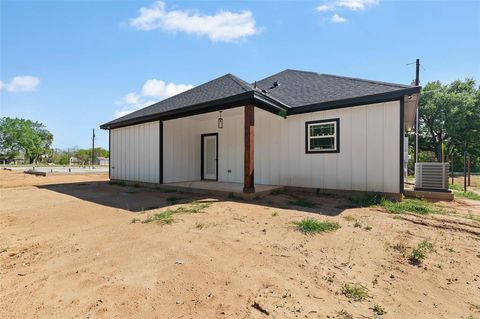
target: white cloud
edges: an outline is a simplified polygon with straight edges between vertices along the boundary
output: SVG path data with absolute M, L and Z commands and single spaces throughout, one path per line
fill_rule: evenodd
M 342 23 L 347 22 L 347 19 L 335 13 L 331 18 L 330 21 L 333 23 Z
M 189 89 L 193 88 L 193 86 L 188 84 L 184 84 L 166 83 L 164 81 L 155 79 L 150 80 L 146 81 L 142 89 L 142 94 L 146 96 L 150 96 L 159 98 L 163 99 L 180 93 Z
M 359 11 L 364 10 L 369 7 L 373 6 L 379 3 L 379 0 L 327 0 L 322 4 L 321 4 L 316 7 L 316 11 L 322 13 L 329 12 L 334 13 L 329 20 L 332 23 L 343 23 L 349 21 L 342 15 L 338 14 L 338 12 L 353 11 Z
M 228 11 L 221 11 L 213 15 L 207 15 L 179 10 L 166 11 L 166 4 L 162 1 L 156 1 L 149 7 L 141 7 L 138 16 L 130 20 L 130 25 L 137 29 L 147 31 L 157 29 L 161 29 L 174 32 L 176 31 L 203 36 L 208 36 L 211 41 L 218 42 L 230 42 L 259 33 L 260 31 L 257 27 L 251 11 L 241 11 L 237 13 Z
M 159 101 L 193 88 L 193 85 L 187 84 L 176 84 L 171 82 L 167 83 L 165 81 L 156 79 L 150 79 L 145 82 L 143 86 L 140 94 L 133 92 L 127 94 L 119 101 L 115 103 L 117 106 L 121 106 L 121 109 L 115 111 L 114 115 L 115 119 L 121 117 L 137 110 L 155 103 Z M 153 98 L 157 98 L 154 101 Z
M 38 86 L 40 82 L 39 78 L 32 76 L 26 75 L 28 76 L 15 76 L 11 81 L 7 83 L 3 82 L 0 81 L 0 90 L 5 90 L 9 92 L 31 91 L 35 91 Z

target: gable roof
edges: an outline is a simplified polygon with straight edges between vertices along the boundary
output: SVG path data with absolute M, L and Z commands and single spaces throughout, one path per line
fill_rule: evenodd
M 345 106 L 352 106 L 356 103 L 364 103 L 381 99 L 389 99 L 420 92 L 420 87 L 359 79 L 288 69 L 251 84 L 231 74 L 227 74 L 186 91 L 99 126 L 103 129 L 125 126 L 156 120 L 163 120 L 218 110 L 248 104 L 253 104 L 269 111 L 277 113 L 281 110 L 285 110 L 288 114 L 292 114 Z
M 288 69 L 256 82 L 259 88 L 267 91 L 269 95 L 272 95 L 292 108 L 308 105 L 347 99 L 358 97 L 385 93 L 410 88 L 412 86 L 374 81 L 326 74 L 319 74 L 314 72 L 302 71 Z M 273 82 L 277 82 L 277 86 L 273 86 Z

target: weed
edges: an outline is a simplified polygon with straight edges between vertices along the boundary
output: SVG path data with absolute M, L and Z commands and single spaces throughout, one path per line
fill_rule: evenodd
M 358 283 L 347 283 L 343 286 L 342 290 L 342 294 L 343 294 L 348 298 L 352 299 L 356 301 L 362 301 L 369 297 L 368 293 L 368 289 L 364 286 Z
M 352 315 L 346 311 L 344 310 L 340 310 L 342 311 L 337 312 L 337 318 L 340 319 L 352 319 L 354 318 L 353 315 Z
M 174 222 L 173 211 L 167 209 L 166 211 L 159 213 L 157 213 L 147 217 L 146 219 L 142 221 L 142 223 L 146 223 L 157 222 L 161 224 L 171 224 Z
M 276 211 L 275 211 L 270 215 L 273 217 L 275 217 L 279 215 L 280 214 Z
M 311 234 L 323 232 L 327 232 L 334 231 L 340 228 L 339 224 L 335 222 L 321 222 L 311 218 L 306 218 L 302 220 L 294 223 L 299 231 L 305 234 Z
M 312 202 L 305 199 L 297 199 L 299 200 L 291 201 L 288 203 L 295 206 L 297 206 L 311 208 L 313 208 L 317 206 L 317 204 Z
M 199 230 L 201 230 L 206 227 L 206 225 L 202 223 L 198 223 L 198 221 L 195 225 L 195 228 Z
M 362 225 L 359 220 L 355 220 L 354 227 L 357 228 L 361 228 L 362 226 Z
M 141 221 L 141 220 L 137 218 L 133 218 L 131 221 L 131 223 L 136 223 Z
M 345 215 L 347 216 L 343 216 L 343 217 L 346 221 L 351 222 L 357 220 L 351 215 Z
M 408 257 L 409 262 L 413 265 L 420 265 L 426 257 L 427 253 L 433 250 L 433 244 L 425 240 L 423 241 L 417 245 L 417 247 L 413 249 L 411 253 Z
M 385 315 L 386 313 L 385 309 L 380 305 L 378 304 L 374 304 L 373 308 L 372 308 L 375 315 Z
M 446 249 L 448 250 L 447 251 L 451 253 L 455 253 L 456 252 L 454 248 L 450 247 Z
M 210 207 L 211 204 L 209 203 L 203 203 L 195 201 L 193 202 L 192 202 L 190 206 L 186 207 L 184 206 L 180 207 L 173 211 L 175 213 L 197 213 L 201 212 L 205 209 L 209 207 Z
M 461 191 L 453 191 L 454 195 L 460 197 L 469 199 L 473 200 L 480 201 L 480 195 L 474 192 L 470 191 L 465 192 Z
M 400 214 L 408 212 L 424 215 L 429 214 L 446 214 L 447 211 L 439 207 L 438 207 L 431 203 L 423 200 L 415 199 L 406 199 L 400 202 L 393 202 L 383 199 L 380 204 L 387 212 L 395 214 Z

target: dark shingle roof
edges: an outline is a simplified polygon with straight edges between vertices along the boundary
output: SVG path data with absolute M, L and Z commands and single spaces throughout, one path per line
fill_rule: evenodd
M 299 107 L 315 105 L 318 110 L 328 106 L 327 104 L 344 100 L 349 103 L 354 99 L 363 102 L 367 101 L 372 97 L 380 97 L 390 93 L 395 95 L 402 96 L 413 90 L 420 91 L 419 87 L 374 81 L 288 69 L 256 82 L 257 88 L 230 73 L 159 102 L 104 124 L 100 128 L 109 128 L 135 124 L 164 117 L 168 115 L 185 112 L 192 109 L 197 111 L 214 106 L 218 108 L 221 103 L 238 103 L 242 102 L 251 103 L 257 102 L 259 106 L 270 107 L 276 113 L 280 108 L 292 113 L 310 111 L 310 109 Z M 276 87 L 273 82 L 279 83 Z
M 248 83 L 231 74 L 227 74 L 205 83 L 186 91 L 171 97 L 149 106 L 136 111 L 114 120 L 105 124 L 113 124 L 133 119 L 162 113 L 176 109 L 220 99 L 244 93 L 253 89 Z
M 312 72 L 292 70 L 288 69 L 286 70 L 261 80 L 257 82 L 257 86 L 261 89 L 267 90 L 268 94 L 276 98 L 292 108 L 308 105 L 347 99 L 396 91 L 402 89 L 411 88 L 411 86 L 374 81 L 339 76 L 326 74 L 320 74 Z M 275 88 L 273 85 L 274 81 L 279 84 Z

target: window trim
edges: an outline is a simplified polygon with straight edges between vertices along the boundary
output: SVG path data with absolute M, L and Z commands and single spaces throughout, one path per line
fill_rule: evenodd
M 305 121 L 305 154 L 326 153 L 340 153 L 340 118 L 333 118 L 329 119 L 310 121 Z M 309 126 L 315 124 L 324 124 L 326 123 L 335 123 L 335 136 L 334 134 L 335 149 L 321 150 L 309 150 L 310 139 Z

